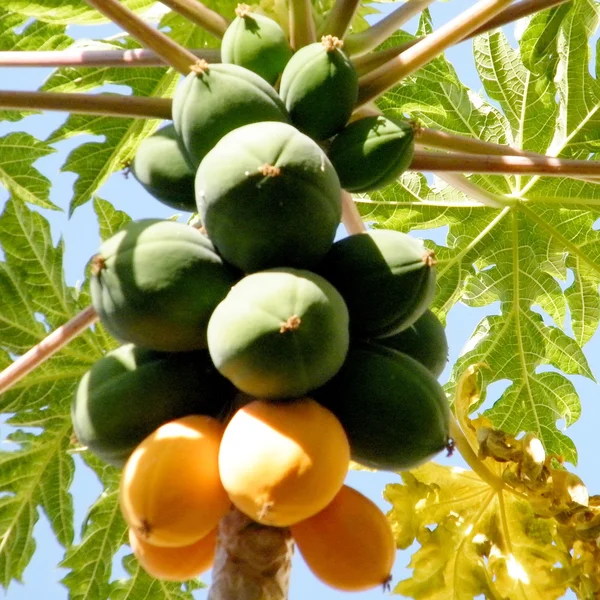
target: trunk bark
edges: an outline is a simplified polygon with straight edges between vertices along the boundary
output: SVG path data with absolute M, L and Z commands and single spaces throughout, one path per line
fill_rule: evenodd
M 289 529 L 264 526 L 253 521 L 235 508 L 220 523 L 217 549 L 212 574 L 213 581 L 208 596 L 208 600 L 287 600 L 291 568 L 291 559 L 293 551 L 293 543 Z

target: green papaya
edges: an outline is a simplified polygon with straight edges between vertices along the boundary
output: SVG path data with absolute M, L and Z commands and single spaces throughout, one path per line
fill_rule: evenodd
M 384 337 L 405 329 L 417 320 L 430 305 L 435 291 L 434 255 L 417 240 L 401 232 L 390 230 L 373 230 L 366 233 L 349 236 L 336 242 L 323 260 L 317 271 L 332 283 L 345 299 L 349 309 L 351 328 L 358 337 Z
M 274 269 L 249 275 L 235 285 L 225 299 L 215 309 L 208 326 L 208 344 L 211 357 L 217 369 L 243 392 L 262 399 L 278 399 L 299 397 L 327 382 L 342 365 L 349 346 L 348 314 L 344 301 L 332 285 L 317 275 L 308 271 L 289 269 Z
M 440 321 L 432 311 L 428 309 L 409 327 L 394 335 L 382 338 L 373 338 L 372 342 L 407 354 L 425 366 L 438 379 L 448 363 L 448 343 L 444 327 Z
M 177 222 L 152 219 L 145 219 L 130 223 L 102 244 L 98 253 L 92 261 L 91 291 L 93 305 L 106 329 L 119 340 L 162 351 L 183 351 L 206 348 L 206 330 L 211 313 L 241 275 L 234 268 L 224 263 L 208 238 L 193 227 Z
M 94 364 L 81 380 L 73 397 L 71 408 L 71 415 L 75 434 L 79 442 L 108 463 L 121 467 L 133 449 L 146 437 L 161 425 L 169 421 L 192 414 L 201 414 L 216 417 L 225 416 L 235 395 L 235 388 L 216 371 L 206 350 L 180 353 L 163 353 L 140 348 L 132 344 L 127 344 L 106 355 Z
M 272 122 L 252 124 L 239 128 L 228 134 L 208 153 L 198 169 L 196 180 L 196 195 L 198 210 L 207 233 L 224 259 L 248 273 L 274 267 L 309 268 L 317 263 L 331 248 L 341 216 L 341 190 L 336 172 L 323 151 L 314 141 L 288 124 Z
M 325 140 L 337 133 L 347 122 L 354 109 L 358 95 L 358 77 L 350 61 L 341 49 L 343 43 L 335 36 L 324 36 L 321 41 L 300 48 L 288 62 L 281 76 L 280 93 L 294 125 L 304 133 L 317 140 Z
M 289 122 L 289 116 L 276 91 L 263 78 L 249 70 L 234 64 L 209 64 L 200 60 L 195 68 L 176 89 L 173 100 L 172 112 L 174 124 L 179 141 L 190 164 L 195 170 L 209 150 L 226 134 L 241 126 L 260 121 L 270 121 Z
M 376 345 L 360 343 L 350 348 L 347 358 L 339 372 L 327 385 L 313 393 L 314 398 L 334 413 L 343 426 L 349 438 L 352 456 L 355 461 L 370 468 L 395 471 L 413 468 L 426 461 L 448 446 L 450 412 L 445 392 L 432 374 L 421 364 L 407 355 Z
M 350 192 L 361 193 L 379 189 L 395 181 L 410 165 L 414 149 L 414 129 L 409 123 L 393 121 L 382 116 L 372 116 L 355 121 L 349 124 L 336 135 L 328 151 L 328 155 L 338 174 L 342 187 Z
M 151 195 L 164 204 L 177 210 L 192 212 L 196 210 L 194 186 L 195 173 L 189 165 L 179 146 L 174 126 L 170 124 L 163 127 L 142 141 L 131 165 L 131 171 L 136 179 Z
M 270 84 L 274 85 L 292 55 L 292 51 L 284 31 L 276 21 L 266 16 L 252 12 L 249 6 L 245 4 L 240 4 L 235 11 L 237 16 L 228 27 L 224 34 L 221 45 L 221 61 L 226 64 L 236 64 L 252 71 L 264 78 Z

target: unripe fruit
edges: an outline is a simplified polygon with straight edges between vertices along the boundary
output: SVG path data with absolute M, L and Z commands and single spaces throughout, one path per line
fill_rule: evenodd
M 233 20 L 225 32 L 221 44 L 221 58 L 223 63 L 239 65 L 254 72 L 262 77 L 272 85 L 276 82 L 292 54 L 286 35 L 277 21 L 257 13 L 252 13 L 249 5 L 239 4 L 236 10 L 237 17 Z
M 193 544 L 213 530 L 230 508 L 230 502 L 220 480 L 218 465 L 218 454 L 224 425 L 211 417 L 192 415 L 163 425 L 141 443 L 128 460 L 122 474 L 120 489 L 120 502 L 123 515 L 128 524 L 142 540 L 156 546 L 177 547 Z
M 334 497 L 341 488 L 349 466 L 349 448 L 347 439 L 342 427 L 332 413 L 308 397 L 288 403 L 270 403 L 258 400 L 243 407 L 233 416 L 224 433 L 219 455 L 219 467 L 223 484 L 235 506 L 249 517 L 262 524 L 283 527 L 299 522 L 322 510 Z
M 295 126 L 315 140 L 325 140 L 339 131 L 347 122 L 355 106 L 358 94 L 358 78 L 353 65 L 340 48 L 344 45 L 337 37 L 325 36 L 322 41 L 310 44 L 299 49 L 288 62 L 282 74 L 280 88 L 280 94 Z
M 197 577 L 210 569 L 213 565 L 217 541 L 218 528 L 215 528 L 204 537 L 190 545 L 179 547 L 164 547 L 154 546 L 142 540 L 133 530 L 129 528 L 129 543 L 139 563 L 148 574 L 160 580 L 184 582 Z
M 359 591 L 386 585 L 390 579 L 396 553 L 396 545 L 393 533 L 387 518 L 373 502 L 352 488 L 345 485 L 328 506 L 314 516 L 291 526 L 291 532 L 299 551 L 315 576 L 325 583 L 337 589 L 347 591 Z

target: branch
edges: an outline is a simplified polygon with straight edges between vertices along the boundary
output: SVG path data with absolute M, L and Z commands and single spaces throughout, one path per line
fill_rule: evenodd
M 352 235 L 365 232 L 367 229 L 358 210 L 351 194 L 345 190 L 342 190 L 342 217 L 341 219 L 344 226 L 349 235 Z
M 43 340 L 28 351 L 0 373 L 0 395 L 14 385 L 29 373 L 48 359 L 73 339 L 82 333 L 97 320 L 97 314 L 91 305 L 68 322 L 51 333 Z
M 95 8 L 113 22 L 121 27 L 144 46 L 154 51 L 159 55 L 171 66 L 182 74 L 187 75 L 190 71 L 190 67 L 197 62 L 196 56 L 172 40 L 168 36 L 148 25 L 133 12 L 115 0 L 85 0 L 89 5 Z
M 557 177 L 600 176 L 600 161 L 592 161 L 555 158 L 541 155 L 537 156 L 503 156 L 472 154 L 461 152 L 453 152 L 444 154 L 436 152 L 429 152 L 416 149 L 410 167 L 411 171 L 437 171 L 453 173 L 477 173 L 510 174 L 535 175 Z
M 324 22 L 318 32 L 318 37 L 326 35 L 331 35 L 343 40 L 346 33 L 351 24 L 357 9 L 360 4 L 360 0 L 336 0 L 332 8 L 329 12 Z
M 359 106 L 376 98 L 395 85 L 404 78 L 412 74 L 448 48 L 464 38 L 503 10 L 513 0 L 479 0 L 475 5 L 464 11 L 458 16 L 399 55 L 373 71 L 359 78 L 359 95 L 357 105 Z
M 312 13 L 312 4 L 311 0 L 290 0 L 289 5 L 289 19 L 290 45 L 295 51 L 306 45 L 313 43 L 317 40 L 314 20 Z
M 160 2 L 185 17 L 190 21 L 196 24 L 218 39 L 222 39 L 225 31 L 231 22 L 217 12 L 212 10 L 197 0 L 160 0 Z
M 84 50 L 46 51 L 0 51 L 0 67 L 63 67 L 67 66 L 78 67 L 149 67 L 166 66 L 165 60 L 153 51 L 144 49 L 124 50 Z M 208 49 L 204 50 L 189 50 L 198 59 L 203 59 L 210 63 L 220 62 L 220 51 L 216 49 Z
M 220 523 L 217 548 L 212 573 L 212 583 L 207 600 L 283 600 L 287 599 L 291 567 L 291 560 L 293 549 L 293 542 L 288 528 L 269 527 L 256 523 L 234 508 Z
M 0 108 L 23 111 L 34 110 L 48 110 L 104 116 L 114 116 L 128 118 L 140 118 L 171 119 L 171 99 L 118 95 L 36 92 L 8 91 L 0 91 Z
M 347 36 L 345 40 L 345 49 L 349 55 L 363 54 L 378 46 L 390 37 L 405 23 L 413 17 L 427 8 L 435 0 L 409 0 L 403 4 L 372 26 L 358 33 Z
M 470 33 L 462 39 L 455 43 L 459 43 L 485 33 L 519 19 L 552 7 L 572 1 L 570 0 L 523 0 L 507 7 L 493 18 Z M 351 60 L 360 76 L 378 68 L 427 37 L 425 36 L 400 45 L 376 52 L 355 57 Z

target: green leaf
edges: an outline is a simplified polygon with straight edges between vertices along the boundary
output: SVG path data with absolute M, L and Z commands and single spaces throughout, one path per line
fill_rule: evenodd
M 116 210 L 110 202 L 98 198 L 94 198 L 94 210 L 98 218 L 100 230 L 100 236 L 102 240 L 108 239 L 128 223 L 132 220 L 124 211 Z
M 95 9 L 89 6 L 84 0 L 5 0 L 3 7 L 7 10 L 29 17 L 33 17 L 45 22 L 59 24 L 88 24 L 108 23 L 108 20 Z M 122 4 L 135 11 L 145 11 L 153 4 L 155 0 L 122 0 Z

